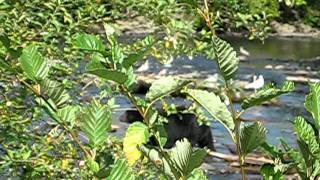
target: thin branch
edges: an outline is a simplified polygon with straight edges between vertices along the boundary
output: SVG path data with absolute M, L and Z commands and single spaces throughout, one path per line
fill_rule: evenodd
M 234 104 L 233 104 L 228 82 L 226 82 L 226 88 L 227 96 L 229 100 L 231 109 L 232 116 L 235 124 L 235 128 L 234 131 L 237 149 L 237 153 L 239 157 L 239 162 L 242 178 L 242 180 L 245 180 L 246 178 L 244 166 L 245 161 L 244 156 L 242 153 L 241 146 L 241 128 L 241 122 L 237 117 L 239 116 L 236 110 L 235 109 Z
M 233 137 L 233 141 L 234 140 L 237 147 L 237 153 L 238 155 L 242 178 L 242 180 L 244 180 L 246 179 L 244 167 L 243 168 L 244 162 L 245 160 L 241 150 L 241 141 L 240 137 L 241 129 L 240 130 L 241 125 L 241 121 L 238 119 L 240 116 L 236 110 L 232 101 L 232 97 L 230 91 L 229 83 L 227 82 L 226 81 L 225 90 L 230 103 L 231 110 L 232 116 L 235 126 Z M 200 15 L 204 18 L 205 21 L 207 26 L 210 30 L 212 34 L 212 38 L 215 38 L 213 37 L 217 35 L 216 34 L 212 24 L 210 16 L 209 11 L 207 0 L 204 0 L 205 8 L 203 11 L 199 10 Z

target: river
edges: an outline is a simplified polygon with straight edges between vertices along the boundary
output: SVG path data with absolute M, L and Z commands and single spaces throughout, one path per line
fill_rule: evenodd
M 320 56 L 320 40 L 307 38 L 282 38 L 270 37 L 263 42 L 256 40 L 251 42 L 245 38 L 235 37 L 222 37 L 229 41 L 240 54 L 245 51 L 245 58 L 240 63 L 238 74 L 236 78 L 239 82 L 246 83 L 252 80 L 252 75 L 263 75 L 266 82 L 273 82 L 279 84 L 283 83 L 283 81 L 292 79 L 296 80 L 296 90 L 289 94 L 280 96 L 277 100 L 276 104 L 263 105 L 252 108 L 245 112 L 242 117 L 248 120 L 260 120 L 268 130 L 267 139 L 270 144 L 279 145 L 279 138 L 283 138 L 291 146 L 296 147 L 296 140 L 291 122 L 295 116 L 300 115 L 309 117 L 309 115 L 304 109 L 304 101 L 305 95 L 308 91 L 307 81 L 312 78 L 315 82 L 319 80 L 319 76 L 317 72 L 317 67 L 312 64 L 308 64 L 311 59 Z M 157 78 L 168 75 L 179 76 L 183 78 L 196 79 L 197 81 L 210 80 L 214 77 L 217 72 L 217 67 L 214 61 L 198 56 L 191 60 L 186 57 L 181 57 L 169 64 L 163 65 L 154 60 L 150 60 L 144 65 L 148 68 L 138 72 L 138 76 L 144 77 Z M 204 164 L 205 169 L 209 170 L 209 177 L 213 179 L 240 179 L 239 173 L 233 171 L 228 164 L 214 158 L 211 162 Z M 217 122 L 212 122 L 211 127 L 215 139 L 215 143 L 218 152 L 229 153 L 230 148 L 232 149 L 233 144 L 226 130 Z M 115 123 L 121 127 L 118 133 L 123 135 L 124 130 L 127 125 L 117 121 L 118 116 L 121 114 L 121 110 L 114 114 Z M 116 102 L 122 107 L 131 107 L 131 103 L 123 97 L 119 96 Z M 253 179 L 261 177 L 251 173 Z M 239 104 L 235 105 L 240 108 Z

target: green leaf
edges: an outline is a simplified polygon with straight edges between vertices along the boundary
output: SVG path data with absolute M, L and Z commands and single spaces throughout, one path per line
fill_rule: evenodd
M 176 91 L 180 89 L 190 83 L 190 81 L 182 80 L 178 80 L 172 77 L 173 76 L 169 76 L 167 77 L 163 77 L 153 82 L 147 94 L 146 95 L 146 99 L 150 102 L 156 101 L 156 100 Z
M 131 67 L 126 70 L 127 79 L 125 83 L 126 86 L 129 87 L 134 84 L 136 76 L 135 75 L 134 70 L 133 72 L 133 67 Z
M 56 112 L 57 108 L 53 102 L 49 99 L 46 101 L 39 97 L 36 97 L 35 99 L 38 104 L 42 107 L 51 118 L 57 122 L 61 122 L 61 119 L 58 117 Z
M 18 49 L 13 49 L 11 47 L 8 51 L 12 57 L 13 58 L 17 59 L 18 58 L 19 58 L 22 52 L 23 48 L 21 47 L 16 48 Z
M 104 46 L 102 41 L 97 37 L 93 35 L 85 34 L 79 34 L 75 37 L 74 42 L 74 46 L 78 47 L 77 48 L 89 51 L 94 51 L 99 52 L 103 54 L 105 53 L 105 46 Z
M 11 42 L 7 35 L 5 35 L 1 34 L 0 37 L 0 41 L 2 44 L 6 49 L 10 49 L 11 43 Z
M 305 107 L 309 113 L 311 113 L 312 116 L 315 122 L 315 124 L 318 130 L 320 130 L 320 83 L 316 83 L 314 84 L 310 84 L 310 93 L 306 96 L 305 103 Z
M 253 106 L 259 105 L 266 101 L 268 101 L 280 95 L 290 92 L 294 90 L 294 83 L 292 82 L 286 81 L 281 89 L 276 88 L 274 85 L 270 84 L 269 84 L 265 86 L 255 94 L 247 98 L 246 97 L 241 105 L 241 106 L 243 109 L 247 109 Z
M 123 67 L 127 69 L 128 68 L 132 66 L 135 62 L 143 58 L 143 53 L 131 53 L 133 54 L 129 54 L 126 58 L 125 57 L 123 63 Z
M 36 46 L 27 46 L 23 51 L 21 56 L 19 60 L 21 68 L 26 76 L 28 78 L 34 81 L 43 80 L 47 76 L 49 71 L 49 67 L 46 60 L 44 60 L 40 53 L 38 51 Z
M 156 131 L 156 132 L 155 136 L 161 147 L 162 145 L 162 147 L 166 144 L 167 140 L 167 134 L 163 124 L 158 123 L 155 125 Z
M 302 156 L 299 152 L 299 151 L 294 148 L 293 148 L 288 145 L 289 144 L 285 142 L 283 138 L 278 139 L 280 140 L 280 145 L 281 143 L 282 148 L 288 157 L 290 158 L 297 164 L 303 161 L 303 157 Z
M 279 158 L 283 157 L 284 154 L 281 149 L 280 149 L 273 145 L 269 144 L 266 142 L 261 145 L 261 146 L 266 154 L 272 157 L 273 158 Z
M 260 171 L 261 175 L 262 175 L 264 180 L 284 180 L 284 178 L 282 174 L 283 173 L 285 172 L 281 172 L 279 168 L 277 168 L 277 165 L 271 164 L 265 164 L 261 167 Z
M 111 114 L 109 110 L 98 102 L 94 100 L 84 111 L 83 115 L 82 116 L 82 122 L 80 127 L 81 129 L 89 139 L 89 144 L 93 147 L 97 147 L 101 145 L 106 141 L 107 137 L 107 131 L 111 130 Z
M 17 49 L 13 49 L 11 46 L 11 41 L 8 37 L 8 35 L 2 34 L 0 34 L 0 41 L 2 45 L 6 48 L 6 53 L 9 53 L 12 57 L 12 58 L 16 59 L 19 58 L 22 52 L 22 47 L 18 47 Z
M 77 114 L 81 111 L 81 107 L 79 106 L 67 106 L 63 108 L 58 110 L 57 113 L 58 117 L 64 121 L 70 124 L 71 128 L 72 127 L 75 125 Z
M 320 174 L 320 162 L 319 158 L 317 159 L 315 159 L 313 164 L 311 165 L 313 166 L 312 173 L 310 177 L 310 179 L 314 179 L 319 178 Z
M 139 148 L 141 152 L 143 152 L 145 156 L 146 156 L 159 168 L 163 169 L 163 170 L 167 176 L 174 178 L 174 176 L 170 167 L 168 163 L 163 156 L 160 156 L 159 152 L 154 149 L 150 149 L 146 147 L 143 145 L 142 144 Z
M 107 38 L 109 42 L 111 55 L 113 62 L 116 63 L 122 64 L 124 59 L 124 55 L 121 48 L 118 43 L 115 36 L 108 36 Z
M 236 53 L 229 43 L 217 37 L 214 37 L 213 40 L 215 56 L 217 60 L 219 67 L 220 70 L 225 80 L 227 81 L 232 78 L 233 78 L 237 71 L 238 67 L 239 60 L 236 55 Z
M 102 57 L 104 56 L 102 54 L 97 52 L 93 52 L 91 56 L 91 61 L 103 63 L 110 63 L 106 60 L 109 58 Z
M 266 135 L 267 131 L 259 122 L 257 122 L 251 125 L 247 126 L 246 126 L 242 129 L 241 134 L 241 149 L 243 154 L 245 155 L 251 152 L 264 143 L 266 139 Z
M 120 84 L 122 84 L 126 82 L 128 78 L 128 77 L 125 73 L 115 70 L 110 70 L 103 66 L 100 62 L 96 61 L 91 61 L 91 62 L 87 64 L 86 69 L 87 72 L 91 74 L 93 74 L 105 79 L 114 81 Z
M 284 140 L 280 138 L 281 145 L 282 145 L 284 150 L 285 150 L 287 158 L 288 156 L 291 162 L 292 160 L 292 162 L 297 169 L 297 172 L 298 170 L 300 176 L 303 178 L 304 175 L 305 177 L 306 172 L 306 168 L 304 160 L 300 152 L 295 149 L 291 148 Z
M 301 140 L 297 140 L 297 143 L 299 147 L 301 153 L 304 160 L 305 164 L 307 170 L 305 171 L 309 172 L 312 171 L 312 167 L 314 163 L 313 160 L 312 154 L 309 149 L 307 144 L 303 141 Z
M 224 125 L 231 135 L 235 125 L 234 124 L 233 119 L 231 114 L 228 110 L 227 106 L 221 101 L 220 97 L 216 96 L 214 93 L 210 93 L 206 91 L 202 90 L 192 90 L 191 89 L 187 90 L 187 92 L 191 97 L 209 112 L 212 117 Z
M 189 162 L 191 163 L 189 163 L 187 171 L 189 175 L 189 171 L 191 174 L 193 170 L 201 166 L 205 157 L 207 153 L 206 150 L 202 149 L 197 149 L 193 151 L 193 154 L 192 152 Z
M 132 180 L 136 179 L 131 168 L 130 168 L 127 163 L 124 159 L 120 159 L 118 160 L 117 160 L 112 168 L 112 169 L 109 176 L 105 179 L 110 180 Z
M 0 56 L 0 68 L 4 70 L 14 71 L 12 67 L 4 60 L 5 59 Z
M 61 108 L 66 105 L 66 104 L 70 98 L 69 94 L 67 92 L 62 84 L 58 82 L 47 79 L 46 79 L 40 82 L 40 89 L 41 95 L 47 99 L 48 100 L 50 99 L 54 104 L 54 105 L 57 109 Z
M 187 178 L 187 180 L 207 180 L 207 178 L 204 172 L 204 171 L 199 168 L 195 169 L 194 169 Z
M 131 166 L 141 157 L 141 153 L 138 149 L 137 146 L 145 143 L 148 142 L 150 135 L 148 127 L 144 124 L 140 122 L 134 122 L 134 123 L 130 125 L 126 132 L 126 134 L 123 140 L 123 149 L 126 157 L 130 166 Z
M 318 157 L 320 152 L 320 150 L 319 145 L 317 141 L 317 136 L 316 138 L 315 133 L 311 125 L 306 122 L 306 120 L 300 116 L 295 118 L 294 123 L 295 130 L 300 140 L 307 144 L 308 147 L 310 152 L 315 156 Z
M 88 159 L 86 162 L 88 167 L 89 167 L 91 171 L 95 173 L 99 171 L 99 165 L 96 161 L 92 159 Z
M 206 151 L 203 149 L 197 149 L 194 152 L 190 143 L 187 139 L 182 139 L 184 140 L 178 141 L 176 142 L 175 147 L 171 149 L 170 154 L 170 158 L 176 167 L 176 168 L 180 173 L 182 177 L 185 177 L 189 175 L 194 169 L 199 167 L 202 163 L 206 155 Z
M 12 58 L 16 59 L 19 58 L 22 53 L 23 49 L 22 47 L 18 47 L 17 49 L 11 49 L 13 48 L 8 49 L 9 54 L 13 57 Z
M 121 48 L 116 41 L 115 42 L 111 50 L 111 53 L 113 61 L 114 62 L 122 64 L 124 59 L 124 55 Z
M 152 125 L 156 123 L 157 123 L 158 120 L 160 116 L 158 111 L 154 108 L 150 106 L 147 107 L 148 111 L 147 113 L 146 111 L 145 117 L 148 121 L 150 125 Z
M 128 69 L 130 67 L 136 62 L 139 60 L 142 60 L 145 55 L 151 48 L 154 43 L 154 41 L 152 37 L 150 36 L 148 36 L 142 40 L 143 47 L 141 49 L 137 50 L 137 52 L 127 55 L 128 56 L 124 58 L 123 64 L 122 64 L 124 68 Z

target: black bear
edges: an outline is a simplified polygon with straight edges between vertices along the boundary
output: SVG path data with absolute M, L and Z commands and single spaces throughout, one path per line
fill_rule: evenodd
M 176 141 L 185 138 L 187 138 L 193 146 L 197 146 L 201 148 L 206 147 L 213 151 L 215 150 L 211 131 L 210 127 L 206 125 L 200 125 L 197 121 L 196 115 L 191 113 L 179 113 L 175 114 L 164 116 L 168 119 L 168 123 L 164 124 L 167 135 L 167 141 L 164 147 L 169 148 L 173 147 Z M 136 110 L 127 110 L 124 114 L 120 116 L 120 121 L 130 123 L 137 121 L 142 121 L 143 119 L 139 112 Z

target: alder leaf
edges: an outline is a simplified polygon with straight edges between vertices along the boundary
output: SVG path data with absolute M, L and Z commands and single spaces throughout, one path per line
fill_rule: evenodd
M 130 166 L 131 166 L 141 157 L 141 153 L 139 149 L 138 150 L 138 146 L 148 142 L 150 136 L 149 129 L 146 125 L 140 122 L 134 122 L 134 123 L 130 125 L 126 132 L 125 136 L 123 140 L 123 149 L 126 157 Z

